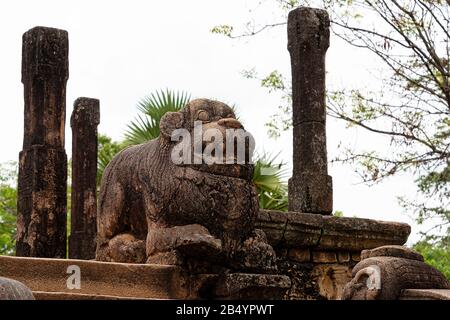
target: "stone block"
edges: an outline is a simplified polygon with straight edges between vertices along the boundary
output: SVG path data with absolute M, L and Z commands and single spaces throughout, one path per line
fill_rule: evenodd
M 333 206 L 332 187 L 332 177 L 328 175 L 307 173 L 303 173 L 291 178 L 288 183 L 289 207 L 289 211 L 294 211 L 310 213 L 319 213 L 324 215 L 328 215 L 332 213 Z
M 403 290 L 399 298 L 399 300 L 450 300 L 450 290 L 444 289 L 406 289 L 404 290 Z
M 295 249 L 290 249 L 288 255 L 289 259 L 294 261 L 297 262 L 310 262 L 311 260 L 311 254 L 309 249 L 299 249 L 293 248 Z
M 276 246 L 280 245 L 287 248 L 294 247 L 308 247 L 317 245 L 321 235 L 322 219 L 320 215 L 309 214 L 293 212 L 285 212 L 270 210 L 260 210 L 258 218 L 256 222 L 256 228 L 262 229 L 265 233 L 269 242 L 272 246 Z
M 407 240 L 411 230 L 410 226 L 403 223 L 380 221 L 368 219 L 327 216 L 323 216 L 323 234 L 320 240 L 319 248 L 324 249 L 337 249 L 353 251 L 360 251 L 364 249 L 370 249 L 385 245 L 403 245 Z
M 316 265 L 311 273 L 312 278 L 314 279 L 317 284 L 317 289 L 321 296 L 329 300 L 339 300 L 342 296 L 343 291 L 345 286 L 351 279 L 351 268 L 347 266 L 337 265 Z
M 345 263 L 350 261 L 350 256 L 349 252 L 338 252 L 337 255 L 339 263 Z
M 361 261 L 361 254 L 358 252 L 353 252 L 355 253 L 351 253 L 351 257 L 352 261 L 358 262 Z
M 385 256 L 396 257 L 420 261 L 424 261 L 423 256 L 419 253 L 411 249 L 404 246 L 388 245 L 369 250 L 363 250 L 361 254 L 361 259 L 363 260 L 372 257 L 378 257 Z
M 312 258 L 313 262 L 318 263 L 336 263 L 337 261 L 337 257 L 335 252 L 319 251 L 313 251 L 312 254 Z
M 187 280 L 180 271 L 179 267 L 157 265 L 116 263 L 63 259 L 29 258 L 0 256 L 0 275 L 22 282 L 34 292 L 78 294 L 105 296 L 163 299 L 184 299 L 191 298 Z M 69 277 L 74 273 L 68 271 L 69 266 L 79 267 L 80 275 L 80 289 L 69 289 L 67 285 Z
M 255 274 L 237 273 L 232 274 L 228 274 L 223 277 L 220 277 L 216 285 L 215 294 L 218 298 L 235 299 L 282 299 L 286 292 L 290 288 L 291 284 L 289 277 L 281 275 Z
M 403 223 L 380 221 L 368 219 L 342 217 L 324 216 L 315 214 L 289 211 L 285 212 L 269 210 L 260 210 L 256 223 L 256 227 L 264 231 L 270 244 L 277 247 L 290 248 L 305 248 L 317 246 L 318 250 L 343 251 L 358 252 L 365 249 L 372 249 L 380 246 L 406 243 L 411 229 L 409 225 Z

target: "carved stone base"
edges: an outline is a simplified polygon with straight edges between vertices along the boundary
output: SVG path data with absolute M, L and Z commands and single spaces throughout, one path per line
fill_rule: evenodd
M 194 281 L 201 298 L 224 299 L 234 299 L 241 300 L 260 299 L 264 300 L 277 299 L 283 299 L 291 284 L 289 277 L 281 275 L 255 274 L 243 273 L 231 273 L 222 275 L 200 275 L 195 278 Z
M 289 210 L 302 212 L 322 214 L 323 215 L 331 215 L 333 207 L 332 188 L 332 177 L 328 175 L 318 174 L 312 174 L 304 173 L 291 178 L 288 183 L 289 205 Z

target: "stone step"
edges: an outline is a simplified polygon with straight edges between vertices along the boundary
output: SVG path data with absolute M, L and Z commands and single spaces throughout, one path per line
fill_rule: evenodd
M 97 297 L 114 297 L 140 299 L 186 299 L 190 298 L 188 282 L 182 276 L 178 268 L 174 266 L 168 266 L 141 264 L 129 264 L 63 259 L 28 258 L 18 257 L 0 256 L 0 275 L 4 277 L 14 279 L 23 283 L 42 298 L 49 298 L 53 296 L 60 298 L 78 297 L 82 298 Z M 73 273 L 69 267 L 80 270 L 80 289 L 69 289 L 67 283 Z
M 116 263 L 80 260 L 33 258 L 0 256 L 0 276 L 20 281 L 32 290 L 37 300 L 100 300 L 111 299 L 116 300 L 129 299 L 196 299 L 201 298 L 200 293 L 202 292 L 212 298 L 227 299 L 233 298 L 242 299 L 280 299 L 291 286 L 289 277 L 280 275 L 233 273 L 224 275 L 214 274 L 201 274 L 188 276 L 182 273 L 178 267 L 162 265 Z M 74 288 L 76 284 L 74 270 L 79 270 L 79 285 Z
M 446 289 L 405 289 L 407 290 L 403 290 L 399 300 L 450 300 L 450 290 Z
M 125 297 L 106 295 L 81 294 L 79 293 L 55 292 L 33 291 L 33 294 L 36 300 L 160 300 L 158 299 L 141 298 L 135 297 Z

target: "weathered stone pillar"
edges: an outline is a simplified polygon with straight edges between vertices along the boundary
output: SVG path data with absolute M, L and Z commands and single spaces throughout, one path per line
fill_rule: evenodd
M 18 209 L 16 255 L 21 256 L 60 258 L 66 258 L 66 225 L 67 217 L 66 213 L 67 197 L 67 159 L 64 147 L 65 131 L 65 116 L 66 84 L 68 77 L 68 33 L 63 30 L 41 27 L 36 27 L 23 34 L 22 61 L 22 82 L 24 86 L 24 134 L 23 149 L 19 156 Z
M 96 216 L 97 206 L 96 187 L 97 165 L 97 151 L 98 147 L 97 136 L 97 127 L 100 121 L 99 99 L 79 98 L 74 102 L 74 110 L 71 117 L 72 137 L 72 181 L 71 204 L 71 232 L 69 244 L 69 258 L 87 260 L 95 258 L 96 242 Z
M 289 182 L 289 210 L 313 213 L 332 214 L 332 179 L 327 173 L 326 128 L 325 87 L 325 54 L 329 45 L 329 18 L 326 11 L 312 8 L 300 7 L 290 12 L 288 16 L 288 49 L 291 55 L 292 77 L 293 121 L 293 175 Z

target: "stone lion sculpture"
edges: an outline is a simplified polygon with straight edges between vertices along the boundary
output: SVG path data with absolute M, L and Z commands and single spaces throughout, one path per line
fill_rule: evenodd
M 263 232 L 253 228 L 259 210 L 256 189 L 252 182 L 253 166 L 249 160 L 252 151 L 248 143 L 245 144 L 246 162 L 239 164 L 214 163 L 210 164 L 200 163 L 195 164 L 183 163 L 175 164 L 172 158 L 178 141 L 173 141 L 172 136 L 175 130 L 185 129 L 195 141 L 194 124 L 201 122 L 203 130 L 212 129 L 225 135 L 227 129 L 244 129 L 231 108 L 224 103 L 205 99 L 190 101 L 180 112 L 169 112 L 160 120 L 160 137 L 146 143 L 125 149 L 114 158 L 105 170 L 101 185 L 97 223 L 98 230 L 96 259 L 102 261 L 167 264 L 184 264 L 190 258 L 226 265 L 230 267 L 264 270 L 274 268 L 275 253 L 267 241 Z M 212 142 L 202 142 L 202 148 L 206 148 Z M 224 139 L 223 147 L 225 153 L 226 145 Z

